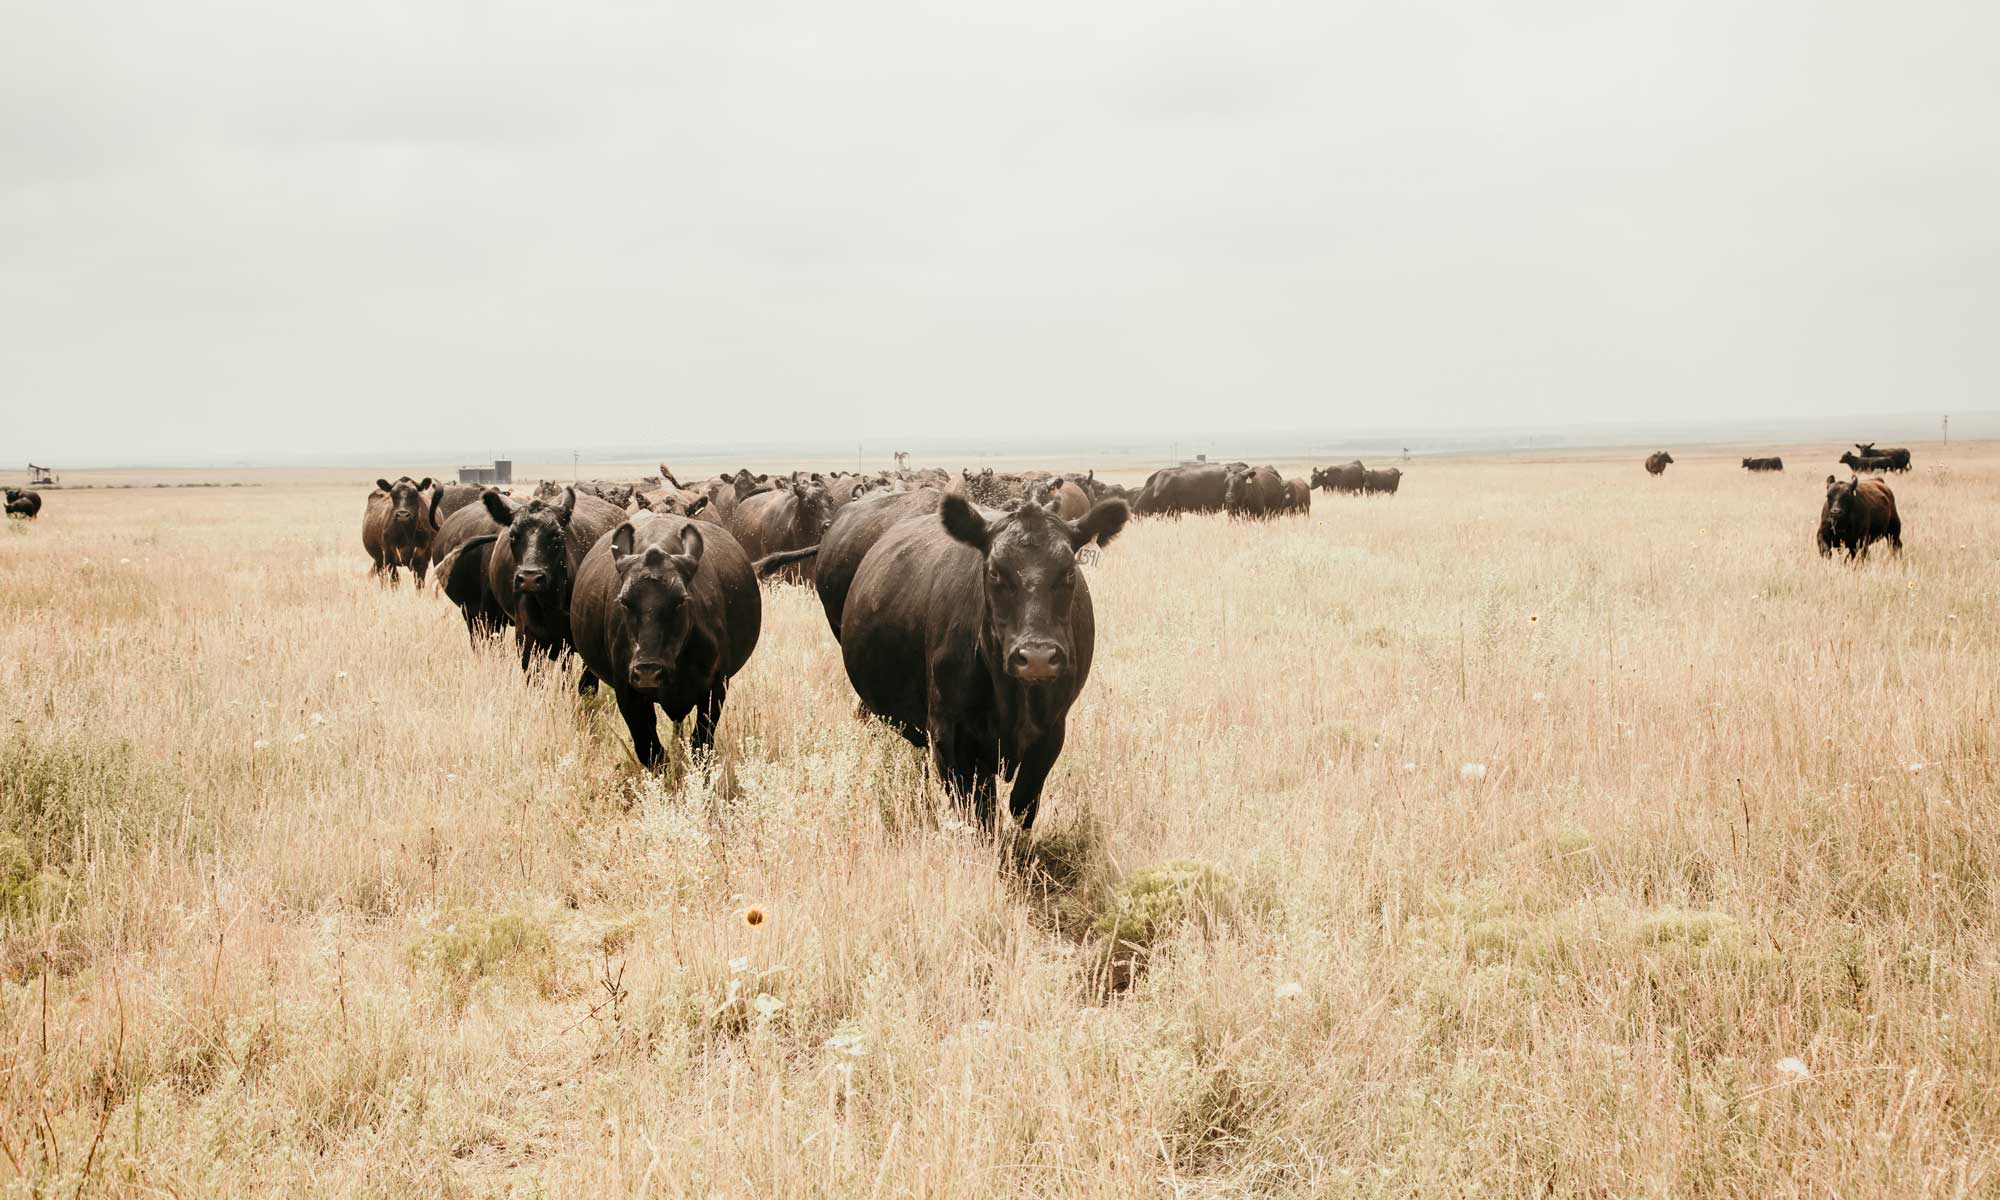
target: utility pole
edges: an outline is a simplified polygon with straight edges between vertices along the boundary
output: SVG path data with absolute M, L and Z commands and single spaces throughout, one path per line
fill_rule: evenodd
M 1948 448 L 1949 442 L 1949 415 L 1945 414 L 1942 419 L 1943 444 Z
M 572 483 L 579 482 L 579 473 L 580 453 L 573 450 L 573 474 Z

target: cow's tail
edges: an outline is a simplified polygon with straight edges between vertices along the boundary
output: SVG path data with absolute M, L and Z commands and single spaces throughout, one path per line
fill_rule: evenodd
M 753 564 L 754 571 L 758 577 L 762 578 L 784 567 L 816 556 L 820 546 L 815 545 L 804 549 L 778 552 L 756 560 Z
M 466 541 L 449 552 L 433 566 L 440 580 L 448 579 L 459 556 L 465 552 L 478 546 L 496 542 L 498 534 L 489 533 L 476 536 Z

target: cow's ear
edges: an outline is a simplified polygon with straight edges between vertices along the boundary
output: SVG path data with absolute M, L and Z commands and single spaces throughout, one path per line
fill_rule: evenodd
M 633 557 L 633 548 L 636 535 L 636 530 L 630 521 L 621 524 L 611 532 L 609 541 L 612 560 L 615 568 L 622 572 L 628 568 Z
M 671 557 L 671 562 L 686 582 L 692 582 L 697 572 L 705 547 L 705 540 L 699 529 L 690 524 L 683 526 L 680 536 L 681 551 Z
M 1068 523 L 1070 539 L 1073 549 L 1079 549 L 1094 541 L 1101 546 L 1106 545 L 1122 531 L 1130 516 L 1130 509 L 1124 500 L 1110 499 L 1097 504 L 1082 518 L 1075 522 Z
M 577 499 L 576 489 L 572 486 L 564 489 L 560 505 L 556 507 L 557 519 L 566 526 L 572 518 Z
M 431 477 L 425 476 L 416 486 L 419 491 L 426 491 L 430 489 L 432 485 Z
M 645 511 L 652 511 L 652 504 L 643 493 L 635 492 L 630 501 L 636 510 Z
M 375 484 L 376 488 L 385 493 L 392 492 L 393 488 L 389 481 L 383 478 L 378 478 Z
M 684 515 L 691 517 L 698 513 L 710 504 L 710 496 L 700 496 L 686 507 Z
M 944 528 L 953 538 L 985 554 L 990 548 L 992 536 L 990 527 L 982 515 L 961 495 L 947 494 L 940 509 L 940 517 Z
M 487 490 L 482 493 L 482 503 L 493 520 L 503 526 L 511 525 L 515 514 L 514 508 L 505 501 L 500 494 L 492 490 Z

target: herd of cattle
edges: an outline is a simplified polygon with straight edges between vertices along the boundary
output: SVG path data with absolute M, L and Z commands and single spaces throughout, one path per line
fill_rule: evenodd
M 1062 749 L 1067 714 L 1089 675 L 1095 618 L 1078 557 L 1087 546 L 1108 544 L 1134 516 L 1216 512 L 1255 519 L 1309 511 L 1312 491 L 1396 494 L 1402 472 L 1348 463 L 1287 480 L 1271 466 L 1206 462 L 1161 469 L 1134 490 L 1086 474 L 918 471 L 769 475 L 742 470 L 684 485 L 667 466 L 646 480 L 540 484 L 532 495 L 420 479 L 379 480 L 364 509 L 363 540 L 378 573 L 395 583 L 407 567 L 421 588 L 433 563 L 441 591 L 460 609 L 475 647 L 514 628 L 522 669 L 575 654 L 582 662 L 581 691 L 609 683 L 640 762 L 656 767 L 665 757 L 656 710 L 677 723 L 692 714 L 691 745 L 709 750 L 730 682 L 755 650 L 762 622 L 760 578 L 783 577 L 814 587 L 863 709 L 882 717 L 933 758 L 941 779 L 992 821 L 998 780 L 1011 779 L 1010 808 L 1023 827 L 1032 827 L 1044 782 Z M 1844 483 L 1829 475 L 1816 541 L 1822 554 L 1862 555 L 1880 538 L 1900 550 L 1901 523 L 1887 485 L 1858 475 Z M 1861 444 L 1856 461 L 1907 470 L 1909 452 Z M 1744 459 L 1746 470 L 1783 470 L 1781 459 Z M 1657 476 L 1672 457 L 1660 451 L 1645 464 Z
M 1872 542 L 1887 539 L 1893 552 L 1901 551 L 1901 522 L 1892 490 L 1880 479 L 1861 479 L 1863 473 L 1909 472 L 1912 453 L 1905 447 L 1878 448 L 1875 443 L 1855 443 L 1855 450 L 1843 453 L 1837 461 L 1854 472 L 1845 482 L 1834 475 L 1827 476 L 1825 494 L 1815 540 L 1822 556 L 1831 557 L 1836 550 L 1846 550 L 1849 560 L 1866 556 Z M 1783 472 L 1782 457 L 1742 457 L 1742 468 L 1752 472 Z M 1673 460 L 1668 452 L 1658 451 L 1643 462 L 1648 473 L 1658 477 Z

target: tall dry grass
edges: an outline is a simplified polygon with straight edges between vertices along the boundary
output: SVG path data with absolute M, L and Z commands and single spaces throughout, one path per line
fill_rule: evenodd
M 1135 524 L 1090 572 L 1101 643 L 1032 841 L 966 829 L 901 740 L 861 722 L 815 600 L 797 589 L 768 592 L 765 639 L 732 694 L 717 761 L 640 775 L 609 697 L 578 701 L 568 675 L 525 685 L 507 652 L 473 653 L 441 597 L 372 585 L 357 540 L 362 491 L 325 488 L 53 494 L 40 522 L 0 528 L 0 812 L 4 812 L 0 1174 L 16 1192 L 205 1195 L 1977 1195 L 2000 1188 L 2000 850 L 1994 778 L 2000 452 L 1934 453 L 1898 490 L 1909 550 L 1850 570 L 1812 552 L 1821 468 L 1762 478 L 1692 454 L 1656 481 L 1632 462 L 1419 464 L 1395 500 L 1317 497 L 1312 518 L 1251 527 L 1208 518 Z

